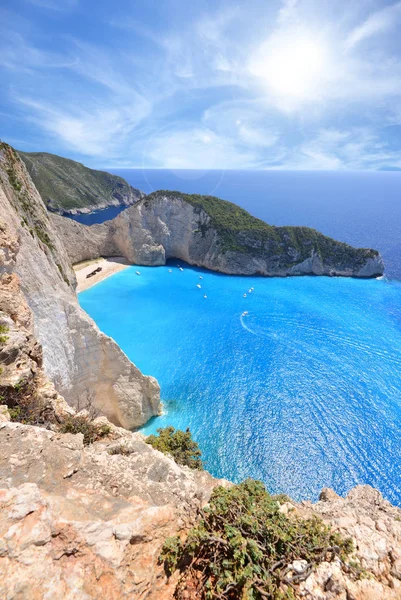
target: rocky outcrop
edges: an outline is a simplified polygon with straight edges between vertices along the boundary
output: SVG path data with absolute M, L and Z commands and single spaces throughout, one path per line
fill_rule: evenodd
M 173 582 L 168 583 L 158 562 L 160 549 L 166 537 L 184 530 L 194 522 L 198 509 L 207 502 L 212 490 L 219 482 L 206 473 L 196 472 L 177 466 L 174 462 L 145 443 L 141 434 L 136 434 L 113 428 L 114 441 L 84 447 L 82 435 L 60 434 L 36 427 L 4 422 L 0 426 L 0 597 L 31 600 L 49 598 L 53 600 L 76 599 L 98 599 L 147 598 L 155 600 L 171 599 Z M 123 445 L 125 454 L 114 453 Z
M 340 560 L 318 565 L 315 571 L 300 586 L 299 593 L 300 597 L 322 600 L 394 600 L 401 598 L 401 509 L 394 507 L 376 490 L 366 485 L 353 488 L 344 499 L 330 489 L 323 489 L 318 503 L 314 504 L 307 502 L 293 506 L 296 512 L 302 516 L 310 517 L 315 515 L 321 518 L 346 537 L 351 537 L 354 543 L 356 563 L 363 569 L 363 575 L 359 580 L 354 580 L 342 571 Z M 293 508 L 289 502 L 284 510 Z
M 0 290 L 0 308 L 4 324 L 9 328 L 14 347 L 7 350 L 8 361 L 19 353 L 25 358 L 18 362 L 20 370 L 33 370 L 30 361 L 33 357 L 31 343 L 40 345 L 40 353 L 43 357 L 43 371 L 69 403 L 73 406 L 89 388 L 94 397 L 96 406 L 113 422 L 131 428 L 140 426 L 160 410 L 159 387 L 154 378 L 144 376 L 126 357 L 112 339 L 102 334 L 94 323 L 79 306 L 75 294 L 75 277 L 63 245 L 54 230 L 45 207 L 23 164 L 13 149 L 2 143 L 0 149 L 0 275 L 2 284 Z M 2 375 L 7 376 L 11 369 L 3 369 Z
M 78 162 L 55 155 L 42 152 L 27 153 L 19 152 L 20 156 L 23 160 L 35 185 L 42 197 L 48 209 L 59 214 L 72 214 L 87 213 L 113 206 L 131 206 L 145 195 L 131 186 L 121 177 L 102 171 L 90 169 Z
M 253 217 L 235 205 L 215 198 L 187 195 L 176 192 L 158 192 L 143 199 L 135 205 L 125 210 L 114 219 L 100 225 L 86 226 L 74 223 L 70 220 L 54 217 L 53 221 L 73 263 L 100 256 L 122 255 L 133 264 L 152 265 L 164 265 L 169 258 L 178 258 L 190 264 L 229 274 L 276 276 L 304 275 L 308 274 L 338 276 L 371 277 L 383 274 L 384 266 L 380 255 L 376 250 L 354 248 L 326 237 L 314 230 L 301 227 L 272 227 Z
M 77 600 L 105 598 L 112 600 L 124 599 L 173 600 L 178 573 L 168 581 L 157 559 L 166 536 L 185 533 L 194 523 L 199 509 L 208 501 L 212 490 L 217 484 L 230 485 L 207 474 L 179 466 L 144 442 L 143 436 L 113 427 L 110 439 L 87 446 L 83 445 L 82 435 L 61 434 L 40 428 L 4 421 L 0 425 L 0 597 L 32 600 L 73 598 Z M 346 498 L 340 498 L 331 490 L 325 490 L 317 504 L 285 502 L 280 510 L 288 515 L 294 512 L 301 517 L 318 516 L 353 540 L 355 549 L 352 559 L 355 567 L 362 568 L 362 576 L 358 578 L 337 559 L 317 565 L 309 576 L 295 588 L 294 597 L 312 600 L 396 600 L 401 597 L 401 511 L 384 500 L 378 492 L 367 486 L 352 489 Z M 292 564 L 294 572 L 302 572 L 304 565 L 301 558 Z

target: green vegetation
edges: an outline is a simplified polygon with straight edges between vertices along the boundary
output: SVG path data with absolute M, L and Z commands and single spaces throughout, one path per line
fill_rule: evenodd
M 35 383 L 34 381 L 22 381 L 12 386 L 0 386 L 0 390 L 1 402 L 7 405 L 12 421 L 20 422 L 24 424 L 48 426 L 55 421 L 48 403 L 38 396 Z
M 112 456 L 115 455 L 120 455 L 127 456 L 133 453 L 133 451 L 129 447 L 124 444 L 119 444 L 121 445 L 115 446 L 113 447 L 108 450 L 108 454 Z
M 203 470 L 203 463 L 201 459 L 201 452 L 197 443 L 193 440 L 189 428 L 186 431 L 176 430 L 171 426 L 164 428 L 157 429 L 158 436 L 151 435 L 146 438 L 146 442 L 165 454 L 170 455 L 179 464 L 187 466 L 193 469 Z
M 292 514 L 286 515 L 280 512 L 278 501 L 268 494 L 260 481 L 248 480 L 228 489 L 219 487 L 214 490 L 208 508 L 204 509 L 199 522 L 189 533 L 184 542 L 177 537 L 166 539 L 160 558 L 168 575 L 179 569 L 181 574 L 175 593 L 177 600 L 192 597 L 204 600 L 294 600 L 297 585 L 308 577 L 318 563 L 338 558 L 343 562 L 344 568 L 358 576 L 358 572 L 344 562 L 353 550 L 351 540 L 343 538 L 317 518 L 303 519 Z M 291 563 L 302 560 L 301 568 L 295 569 Z
M 54 245 L 51 240 L 50 237 L 44 227 L 40 225 L 35 225 L 34 228 L 34 232 L 35 232 L 38 239 L 47 246 L 50 250 L 54 250 Z
M 263 221 L 252 216 L 246 211 L 233 203 L 211 196 L 203 196 L 195 194 L 185 194 L 175 191 L 158 191 L 151 194 L 141 201 L 148 206 L 153 202 L 165 196 L 172 198 L 181 198 L 193 206 L 200 216 L 197 232 L 205 237 L 210 227 L 219 233 L 222 252 L 235 251 L 257 255 L 261 254 L 277 258 L 280 268 L 287 268 L 308 258 L 313 250 L 328 264 L 343 265 L 363 266 L 368 258 L 377 256 L 379 252 L 369 249 L 358 249 L 332 239 L 311 228 L 290 226 L 284 227 L 277 227 L 269 225 Z M 201 221 L 201 211 L 206 212 L 210 218 L 209 225 Z M 287 252 L 290 248 L 296 252 L 296 256 Z
M 22 185 L 19 181 L 13 169 L 8 167 L 7 172 L 8 177 L 11 185 L 14 189 L 17 192 L 21 190 L 22 186 Z
M 70 283 L 62 267 L 59 263 L 56 263 L 56 265 L 63 279 L 68 286 Z
M 140 198 L 140 192 L 131 187 L 124 179 L 106 172 L 89 169 L 80 163 L 51 154 L 38 152 L 32 153 L 18 152 L 24 162 L 34 182 L 48 209 L 58 212 L 97 206 L 103 204 L 109 204 L 116 201 L 121 202 L 132 197 Z
M 8 326 L 4 324 L 0 324 L 0 344 L 4 344 L 7 343 L 8 339 L 8 337 L 6 334 L 8 333 L 9 329 L 9 327 Z
M 73 434 L 82 433 L 84 437 L 82 442 L 86 445 L 91 444 L 110 434 L 111 430 L 109 426 L 104 424 L 98 424 L 93 422 L 90 417 L 79 415 L 71 416 L 64 420 L 64 422 L 60 425 L 59 430 L 62 433 L 71 433 Z

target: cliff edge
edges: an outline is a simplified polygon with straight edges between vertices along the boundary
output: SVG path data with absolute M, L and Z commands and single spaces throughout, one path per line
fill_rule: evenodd
M 318 275 L 362 277 L 375 277 L 383 274 L 384 266 L 382 258 L 376 250 L 354 248 L 344 243 L 338 242 L 312 229 L 305 227 L 273 227 L 254 217 L 234 204 L 212 197 L 161 191 L 149 195 L 119 214 L 115 219 L 99 225 L 86 226 L 54 216 L 53 222 L 64 243 L 72 263 L 101 256 L 123 256 L 133 264 L 150 265 L 164 265 L 169 258 L 181 259 L 187 263 L 228 274 L 273 276 Z
M 42 348 L 43 371 L 70 404 L 75 405 L 83 394 L 91 390 L 98 408 L 113 422 L 128 428 L 138 427 L 158 413 L 160 405 L 159 386 L 154 378 L 144 376 L 127 358 L 112 339 L 104 335 L 78 304 L 75 293 L 75 277 L 66 251 L 51 223 L 47 210 L 24 165 L 14 150 L 8 145 L 0 143 L 0 308 L 7 328 L 18 321 L 20 312 L 18 306 L 24 306 L 26 335 L 34 335 Z M 20 292 L 10 292 L 14 288 Z

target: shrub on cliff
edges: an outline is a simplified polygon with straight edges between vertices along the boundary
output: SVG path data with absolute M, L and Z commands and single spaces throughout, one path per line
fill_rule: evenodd
M 55 423 L 53 411 L 49 403 L 42 398 L 37 393 L 35 379 L 27 381 L 22 381 L 14 385 L 0 386 L 0 403 L 5 403 L 8 407 L 11 421 L 18 422 L 28 425 L 35 425 L 47 427 Z
M 177 599 L 189 598 L 231 600 L 275 600 L 294 599 L 297 585 L 308 577 L 318 563 L 336 558 L 344 561 L 352 550 L 352 540 L 344 540 L 339 534 L 334 532 L 319 519 L 302 519 L 292 514 L 286 515 L 279 511 L 280 503 L 270 495 L 260 481 L 249 480 L 228 489 L 219 487 L 214 490 L 208 507 L 202 512 L 201 519 L 183 542 L 177 537 L 166 539 L 160 558 L 168 575 L 179 569 L 181 574 L 175 593 Z
M 158 436 L 152 435 L 147 437 L 146 442 L 165 454 L 171 455 L 174 460 L 179 464 L 187 466 L 193 469 L 203 470 L 203 463 L 201 459 L 201 452 L 197 443 L 193 440 L 189 428 L 186 431 L 176 430 L 171 426 L 157 429 Z
M 97 424 L 85 415 L 75 415 L 67 418 L 60 424 L 59 431 L 62 433 L 70 433 L 75 434 L 82 433 L 84 437 L 83 442 L 86 446 L 93 443 L 108 435 L 111 430 L 109 426 L 104 424 Z
M 8 336 L 5 334 L 7 334 L 9 330 L 8 326 L 4 324 L 0 324 L 0 344 L 3 344 L 7 343 L 8 339 Z

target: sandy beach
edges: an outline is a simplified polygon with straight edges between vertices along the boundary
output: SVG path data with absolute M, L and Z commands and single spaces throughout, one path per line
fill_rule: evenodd
M 73 266 L 77 280 L 77 293 L 85 290 L 89 288 L 117 272 L 126 268 L 131 265 L 124 257 L 112 257 L 110 258 L 100 258 L 82 262 L 74 265 Z M 89 278 L 86 276 L 100 266 L 101 271 Z

